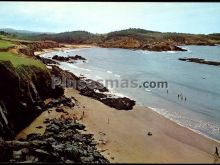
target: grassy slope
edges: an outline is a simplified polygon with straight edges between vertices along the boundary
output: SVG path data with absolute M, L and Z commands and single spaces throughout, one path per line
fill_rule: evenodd
M 18 67 L 24 65 L 32 65 L 38 67 L 42 69 L 45 69 L 46 67 L 41 61 L 37 60 L 34 59 L 30 57 L 26 57 L 17 55 L 10 52 L 0 52 L 0 62 L 3 61 L 10 61 L 13 65 L 14 67 Z
M 0 48 L 3 49 L 8 48 L 14 45 L 11 43 L 11 42 L 3 40 L 0 39 Z
M 42 62 L 31 57 L 23 56 L 18 55 L 11 52 L 0 52 L 0 62 L 3 61 L 10 61 L 15 68 L 16 68 L 23 65 L 30 66 L 35 66 L 44 70 L 46 69 L 46 67 Z M 13 46 L 14 44 L 9 41 L 6 41 L 1 39 L 0 42 L 0 48 L 7 48 Z

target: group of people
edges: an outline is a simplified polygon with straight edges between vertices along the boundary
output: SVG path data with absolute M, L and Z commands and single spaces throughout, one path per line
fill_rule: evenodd
M 185 100 L 186 102 L 187 98 L 185 97 L 184 97 L 182 93 L 180 94 L 178 94 L 178 99 L 182 100 L 180 101 Z M 167 95 L 169 91 L 168 90 L 167 88 Z
M 187 98 L 185 97 L 183 97 L 182 93 L 180 94 L 178 94 L 178 99 L 182 100 L 180 101 L 185 100 L 186 102 Z

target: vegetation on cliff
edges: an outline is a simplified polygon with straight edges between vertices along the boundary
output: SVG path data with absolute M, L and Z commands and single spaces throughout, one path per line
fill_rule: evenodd
M 10 52 L 0 52 L 0 62 L 3 61 L 10 61 L 15 68 L 16 68 L 23 65 L 28 66 L 34 66 L 40 68 L 44 70 L 46 69 L 46 67 L 41 61 L 34 59 L 30 57 L 21 56 L 14 54 Z
M 0 39 L 0 49 L 4 49 L 12 47 L 13 45 L 11 42 Z

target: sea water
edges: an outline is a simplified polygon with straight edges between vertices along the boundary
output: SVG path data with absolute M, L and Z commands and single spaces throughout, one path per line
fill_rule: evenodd
M 217 140 L 220 140 L 220 67 L 216 66 L 207 65 L 188 62 L 178 60 L 178 58 L 189 57 L 203 58 L 207 60 L 216 61 L 220 61 L 220 46 L 182 46 L 188 51 L 180 52 L 170 51 L 158 52 L 112 48 L 95 48 L 73 49 L 57 52 L 46 53 L 44 57 L 51 57 L 56 54 L 62 56 L 72 56 L 78 54 L 88 59 L 86 63 L 80 62 L 82 63 L 71 64 L 63 62 L 61 63 L 61 67 L 70 71 L 71 71 L 77 75 L 81 74 L 89 78 L 96 80 L 118 80 L 119 82 L 122 80 L 137 80 L 141 86 L 145 81 L 164 82 L 164 81 L 168 83 L 168 88 L 139 88 L 109 86 L 112 92 L 129 97 L 137 101 L 138 104 L 149 107 L 153 110 L 178 123 L 184 126 Z M 183 99 L 177 96 L 182 95 Z

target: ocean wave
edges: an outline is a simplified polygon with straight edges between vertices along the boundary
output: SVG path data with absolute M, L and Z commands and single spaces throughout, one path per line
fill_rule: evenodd
M 81 69 L 91 72 L 93 70 L 82 68 Z
M 112 71 L 108 71 L 106 72 L 112 74 Z
M 62 62 L 61 64 L 60 62 L 61 66 L 65 66 L 63 67 L 67 66 L 71 68 L 77 69 L 80 70 L 84 70 L 89 72 L 93 71 L 92 70 L 85 68 L 79 67 L 73 64 L 69 64 L 69 63 Z
M 139 50 L 137 51 L 143 54 L 150 54 L 150 51 L 144 50 Z
M 173 54 L 177 53 L 177 51 L 165 51 L 168 53 L 172 53 Z
M 148 92 L 150 92 L 152 91 L 146 88 L 144 90 Z

